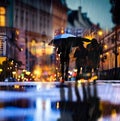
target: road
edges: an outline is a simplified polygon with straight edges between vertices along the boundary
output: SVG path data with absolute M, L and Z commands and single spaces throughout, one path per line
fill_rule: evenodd
M 108 80 L 98 80 L 97 79 L 96 84 L 92 83 L 78 83 L 77 86 L 75 82 L 67 82 L 62 86 L 61 87 L 59 82 L 54 83 L 54 82 L 50 83 L 34 82 L 11 82 L 7 83 L 3 82 L 0 82 L 0 121 L 76 121 L 78 120 L 83 121 L 87 121 L 88 119 L 91 121 L 120 121 L 120 81 Z

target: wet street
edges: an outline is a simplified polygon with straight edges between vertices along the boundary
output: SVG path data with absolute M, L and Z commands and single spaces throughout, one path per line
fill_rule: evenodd
M 10 82 L 8 83 L 0 82 L 0 121 L 120 121 L 120 82 L 118 81 L 107 81 L 103 80 L 101 81 L 99 80 L 95 83 L 78 83 L 77 85 L 73 82 L 66 82 L 65 85 L 61 86 L 58 82 L 54 83 L 26 82 L 18 82 L 14 83 Z

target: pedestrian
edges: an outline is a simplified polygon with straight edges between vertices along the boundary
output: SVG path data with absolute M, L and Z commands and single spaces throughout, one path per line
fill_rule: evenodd
M 69 64 L 70 57 L 69 56 L 71 49 L 71 48 L 67 42 L 67 39 L 65 39 L 61 41 L 61 43 L 58 48 L 58 54 L 60 54 L 60 63 L 61 67 L 60 65 L 61 71 L 62 80 L 60 81 L 64 82 L 66 80 L 67 81 L 68 80 L 68 76 Z
M 76 50 L 74 54 L 74 56 L 76 59 L 76 67 L 77 71 L 76 82 L 79 78 L 80 72 L 80 70 L 85 71 L 86 62 L 87 58 L 87 53 L 88 53 L 86 48 L 83 46 L 83 42 L 82 41 L 80 45 L 79 43 L 79 46 Z
M 102 46 L 98 43 L 96 39 L 92 39 L 91 43 L 87 45 L 88 55 L 88 62 L 87 63 L 88 67 L 88 71 L 92 73 L 92 69 L 94 71 L 96 71 L 99 66 L 100 58 L 100 54 L 102 54 Z

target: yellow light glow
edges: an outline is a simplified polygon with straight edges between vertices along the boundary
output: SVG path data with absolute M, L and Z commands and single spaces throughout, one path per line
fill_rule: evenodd
M 91 40 L 95 37 L 91 35 L 87 35 L 89 36 L 85 36 L 84 38 Z M 86 43 L 88 43 L 87 41 Z
M 85 83 L 87 81 L 85 79 L 82 79 L 78 80 L 79 85 L 81 83 Z
M 104 45 L 104 48 L 107 49 L 109 47 L 106 45 Z
M 61 34 L 65 33 L 64 32 L 64 30 L 61 30 Z
M 31 53 L 35 56 L 39 57 L 43 56 L 43 52 L 45 55 L 51 55 L 53 52 L 54 48 L 53 47 L 48 45 L 48 43 L 38 42 L 37 44 L 34 39 L 31 43 L 29 43 L 30 48 L 28 48 Z
M 26 72 L 25 68 L 23 71 L 24 72 Z
M 6 12 L 5 7 L 0 7 L 0 26 L 5 26 L 6 21 L 5 18 L 6 20 L 5 16 Z
M 0 69 L 0 72 L 4 71 L 2 70 L 4 69 Z
M 101 30 L 99 30 L 98 33 L 99 36 L 102 36 L 103 35 L 103 31 Z
M 116 118 L 117 116 L 116 110 L 114 109 L 113 109 L 111 114 L 112 118 Z
M 5 26 L 5 16 L 0 15 L 0 26 Z
M 109 52 L 107 52 L 106 55 L 109 55 Z
M 34 40 L 32 40 L 31 44 L 33 47 L 36 43 L 36 41 Z
M 21 87 L 18 85 L 14 85 L 15 90 L 16 89 L 19 89 Z
M 0 14 L 5 14 L 6 12 L 5 7 L 0 7 Z
M 89 78 L 89 82 L 93 82 L 93 81 L 98 79 L 98 76 L 93 76 L 93 78 L 92 76 L 90 80 Z
M 14 71 L 11 73 L 14 75 L 17 73 Z
M 20 31 L 19 33 L 19 30 L 16 30 L 16 34 L 19 35 Z
M 30 75 L 31 72 L 27 71 L 26 70 L 26 74 L 29 75 Z
M 40 77 L 42 74 L 42 70 L 39 65 L 36 65 L 34 68 L 33 74 L 37 77 L 35 78 L 40 78 Z
M 4 63 L 3 62 L 4 60 L 5 62 L 7 58 L 5 57 L 0 57 L 0 64 Z

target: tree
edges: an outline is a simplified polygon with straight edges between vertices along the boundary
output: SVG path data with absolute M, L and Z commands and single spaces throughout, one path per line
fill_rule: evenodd
M 110 0 L 111 5 L 112 5 L 110 13 L 111 11 L 112 14 L 112 20 L 114 24 L 119 25 L 120 25 L 120 0 Z

